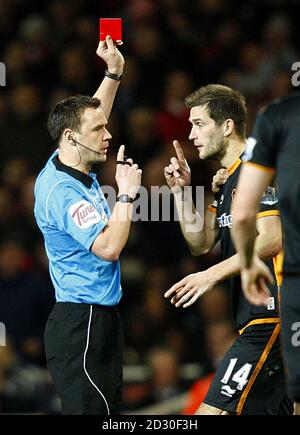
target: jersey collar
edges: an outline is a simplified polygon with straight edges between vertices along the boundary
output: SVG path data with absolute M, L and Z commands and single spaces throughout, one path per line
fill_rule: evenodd
M 241 164 L 242 160 L 239 158 L 228 168 L 228 172 L 229 176 L 231 176 L 239 166 Z
M 82 172 L 68 166 L 62 163 L 59 159 L 57 155 L 53 157 L 52 161 L 57 170 L 64 172 L 81 182 L 87 187 L 89 188 L 91 187 L 93 182 L 93 178 L 90 176 Z

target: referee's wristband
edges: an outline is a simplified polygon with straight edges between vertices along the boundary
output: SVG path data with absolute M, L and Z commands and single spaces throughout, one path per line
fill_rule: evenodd
M 134 202 L 136 198 L 134 198 L 134 199 L 130 197 L 130 196 L 126 194 L 122 194 L 117 197 L 117 201 L 123 203 L 132 203 Z
M 106 68 L 105 72 L 105 76 L 113 80 L 119 81 L 123 78 L 124 74 L 125 73 L 118 74 L 120 75 L 109 72 Z

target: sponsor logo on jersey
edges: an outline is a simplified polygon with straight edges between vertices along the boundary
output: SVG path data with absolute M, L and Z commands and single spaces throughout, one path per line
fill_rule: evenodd
M 72 205 L 69 209 L 69 213 L 71 217 L 75 223 L 78 227 L 84 229 L 89 227 L 96 223 L 100 222 L 101 218 L 102 218 L 98 212 L 95 208 L 94 205 L 85 200 L 82 200 Z
M 218 224 L 220 228 L 225 227 L 233 228 L 232 227 L 232 214 L 223 213 L 220 217 L 217 218 Z

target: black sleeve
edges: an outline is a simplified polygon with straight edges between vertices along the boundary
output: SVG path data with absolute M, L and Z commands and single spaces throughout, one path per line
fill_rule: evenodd
M 277 167 L 276 166 L 277 155 L 279 150 L 278 137 L 276 130 L 277 123 L 276 119 L 269 109 L 258 114 L 255 123 L 251 137 L 248 139 L 249 143 L 249 147 L 248 160 L 253 163 L 263 166 L 273 168 Z

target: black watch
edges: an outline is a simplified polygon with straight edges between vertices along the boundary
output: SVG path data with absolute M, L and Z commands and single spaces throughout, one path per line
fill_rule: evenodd
M 106 68 L 105 72 L 105 76 L 113 80 L 119 81 L 123 78 L 124 74 L 125 73 L 117 74 L 116 74 L 109 72 Z
M 131 198 L 130 196 L 126 194 L 122 194 L 117 197 L 117 201 L 121 202 L 122 203 L 133 203 L 135 199 Z

